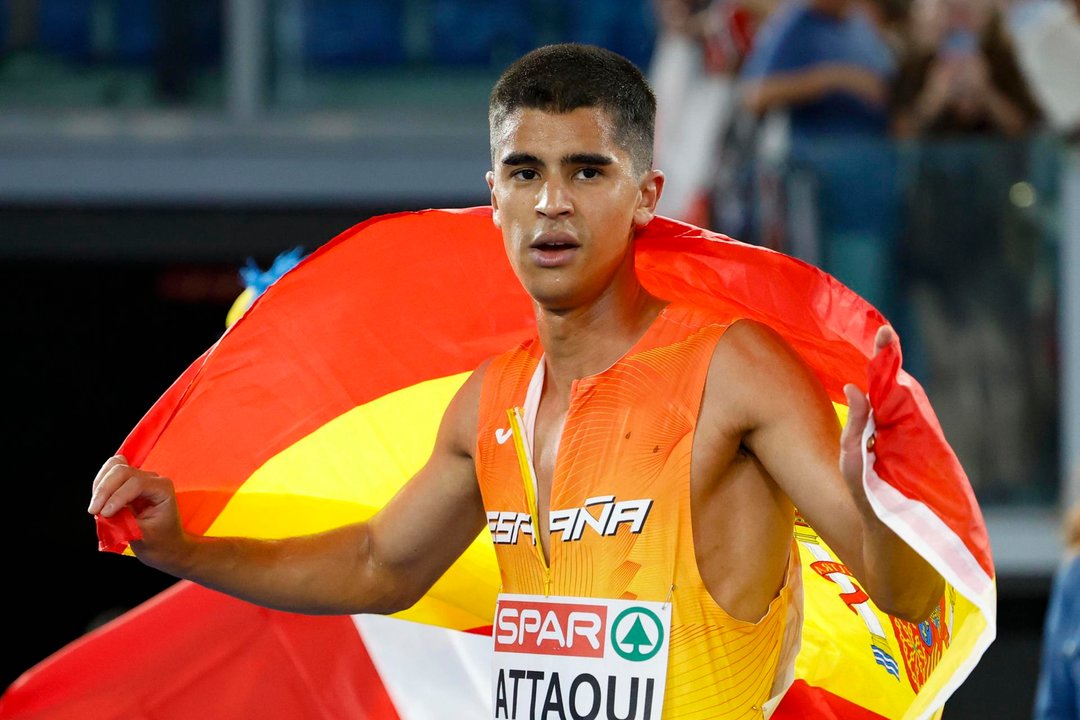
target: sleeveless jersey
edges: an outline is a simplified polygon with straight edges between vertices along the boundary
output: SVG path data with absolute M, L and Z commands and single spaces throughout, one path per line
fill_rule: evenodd
M 799 642 L 801 588 L 797 556 L 793 550 L 787 581 L 763 618 L 755 624 L 732 618 L 714 601 L 699 574 L 692 535 L 690 500 L 691 449 L 708 369 L 715 345 L 727 327 L 705 311 L 669 304 L 635 345 L 606 371 L 574 381 L 551 485 L 549 562 L 535 538 L 535 488 L 515 443 L 513 414 L 524 420 L 523 445 L 531 455 L 532 429 L 543 383 L 542 349 L 537 338 L 493 360 L 485 373 L 481 392 L 476 461 L 477 475 L 497 555 L 503 593 L 672 601 L 672 624 L 663 717 L 683 720 L 760 718 L 769 715 L 792 680 L 794 656 Z

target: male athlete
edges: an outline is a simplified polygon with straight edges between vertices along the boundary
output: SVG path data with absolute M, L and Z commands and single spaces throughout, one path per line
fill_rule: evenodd
M 665 177 L 651 166 L 655 101 L 644 77 L 631 63 L 607 50 L 560 44 L 535 50 L 508 67 L 492 92 L 489 112 L 492 169 L 487 175 L 495 224 L 501 229 L 509 263 L 534 302 L 537 339 L 481 364 L 452 399 L 428 462 L 372 520 L 311 536 L 272 541 L 188 536 L 181 528 L 172 481 L 113 456 L 95 480 L 89 512 L 112 518 L 124 505 L 133 509 L 144 538 L 131 544 L 141 562 L 257 604 L 307 614 L 393 613 L 414 604 L 486 526 L 493 533 L 504 593 L 495 636 L 514 639 L 528 630 L 555 633 L 561 644 L 595 642 L 595 619 L 548 603 L 604 604 L 609 622 L 616 622 L 628 601 L 650 609 L 623 633 L 625 657 L 642 661 L 658 632 L 668 637 L 659 678 L 647 679 L 615 664 L 556 680 L 565 657 L 532 656 L 524 649 L 499 671 L 495 717 L 531 717 L 574 700 L 564 718 L 642 711 L 638 717 L 688 718 L 768 716 L 786 689 L 799 639 L 800 581 L 792 534 L 797 509 L 852 571 L 881 610 L 916 623 L 927 617 L 945 590 L 941 577 L 875 516 L 862 489 L 861 434 L 870 410 L 865 396 L 852 385 L 845 387 L 851 415 L 842 435 L 834 409 L 814 376 L 776 332 L 757 322 L 725 318 L 649 295 L 634 272 L 634 233 L 652 220 Z M 878 350 L 896 339 L 885 326 L 877 334 Z M 562 618 L 550 627 L 513 618 Z

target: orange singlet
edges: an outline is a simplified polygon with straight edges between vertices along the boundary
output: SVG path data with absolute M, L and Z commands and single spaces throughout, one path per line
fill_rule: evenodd
M 672 601 L 671 643 L 663 717 L 677 720 L 767 718 L 790 683 L 799 639 L 801 594 L 797 556 L 793 550 L 787 582 L 760 622 L 751 623 L 731 618 L 713 599 L 699 574 L 692 535 L 690 499 L 691 450 L 706 377 L 714 347 L 727 326 L 708 313 L 686 306 L 668 305 L 626 355 L 605 371 L 574 382 L 550 492 L 550 563 L 534 540 L 535 488 L 527 467 L 523 467 L 512 429 L 514 415 L 521 419 L 523 443 L 531 454 L 532 428 L 543 383 L 542 349 L 537 338 L 493 360 L 485 375 L 481 394 L 476 461 L 477 474 L 498 559 L 503 592 L 539 595 Z

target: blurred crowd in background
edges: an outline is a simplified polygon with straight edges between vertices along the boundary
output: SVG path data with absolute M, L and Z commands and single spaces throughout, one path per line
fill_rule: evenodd
M 311 0 L 258 0 L 258 25 L 266 50 L 259 73 L 269 111 L 336 108 L 361 113 L 380 108 L 406 113 L 409 103 L 441 105 L 449 117 L 463 98 L 477 105 L 504 64 L 535 46 L 556 41 L 590 42 L 618 51 L 637 63 L 652 79 L 659 102 L 656 165 L 668 174 L 663 213 L 816 263 L 871 301 L 900 331 L 907 369 L 926 387 L 948 436 L 984 501 L 1054 503 L 1059 488 L 1057 322 L 1060 166 L 1080 127 L 1080 85 L 1067 75 L 1080 59 L 1078 0 Z M 0 104 L 7 108 L 178 109 L 212 113 L 227 104 L 226 58 L 234 49 L 228 29 L 239 0 L 0 0 Z
M 1048 488 L 1036 478 L 1053 475 L 1056 389 L 1056 237 L 1045 210 L 1053 205 L 1061 144 L 1080 130 L 1080 84 L 1046 80 L 1031 49 L 1032 17 L 1063 11 L 1078 27 L 1057 52 L 1060 58 L 1080 59 L 1078 8 L 1054 4 L 1006 4 L 990 0 L 666 0 L 659 4 L 660 34 L 651 69 L 661 96 L 659 165 L 674 172 L 664 210 L 739 238 L 791 253 L 825 269 L 874 303 L 901 332 L 908 369 L 925 384 L 952 443 L 984 500 L 1016 502 Z

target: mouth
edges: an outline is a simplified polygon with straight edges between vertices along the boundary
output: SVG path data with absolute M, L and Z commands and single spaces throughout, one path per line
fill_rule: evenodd
M 577 248 L 581 246 L 572 236 L 566 233 L 560 233 L 551 232 L 540 234 L 530 245 L 530 249 L 546 252 L 553 252 Z
M 563 233 L 544 233 L 536 238 L 530 245 L 530 255 L 535 263 L 542 267 L 558 267 L 570 263 L 580 245 L 573 236 Z

